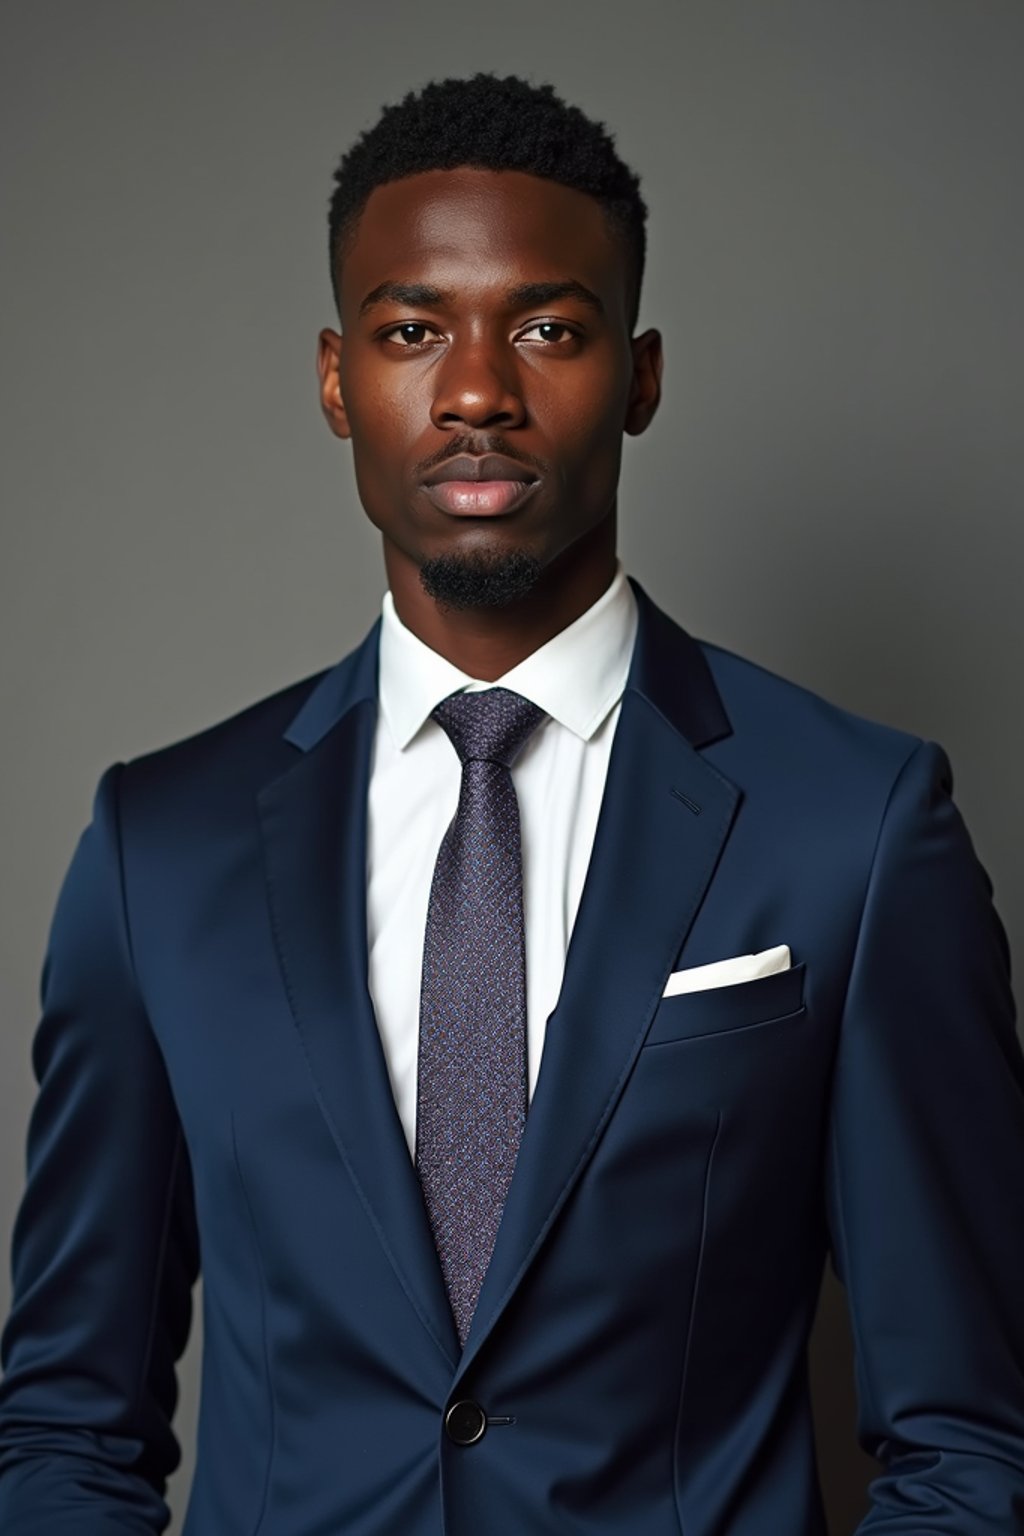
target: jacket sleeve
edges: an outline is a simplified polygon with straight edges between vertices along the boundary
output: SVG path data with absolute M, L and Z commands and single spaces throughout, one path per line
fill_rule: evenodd
M 181 1457 L 170 1426 L 178 1394 L 175 1366 L 188 1338 L 199 1255 L 188 1157 L 162 1057 L 135 984 L 122 888 L 117 799 L 123 764 L 106 769 L 96 789 L 92 821 L 79 840 L 58 897 L 42 971 L 41 1014 L 31 1051 L 38 1091 L 28 1127 L 26 1187 L 15 1219 L 11 1262 L 13 1302 L 0 1344 L 0 1528 L 5 1536 L 150 1536 L 167 1526 L 166 1479 Z
M 871 1507 L 858 1530 L 869 1536 L 1007 1536 L 1024 1531 L 1024 1060 L 1015 1031 L 1006 937 L 991 901 L 992 889 L 951 797 L 952 775 L 942 748 L 925 741 L 909 756 L 893 788 L 878 838 L 847 992 L 834 1084 L 826 1175 L 826 1198 L 834 1267 L 846 1291 L 854 1341 L 861 1445 L 884 1466 L 870 1487 Z

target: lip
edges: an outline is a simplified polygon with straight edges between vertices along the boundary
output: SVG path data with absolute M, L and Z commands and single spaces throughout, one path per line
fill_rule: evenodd
M 437 508 L 451 515 L 463 517 L 493 517 L 503 515 L 517 508 L 539 482 L 537 473 L 518 461 L 503 455 L 489 454 L 481 456 L 463 455 L 450 460 L 428 475 L 422 483 L 422 491 Z
M 451 515 L 462 517 L 495 517 L 508 513 L 517 508 L 539 484 L 538 480 L 480 479 L 471 480 L 448 479 L 434 484 L 424 484 L 422 488 L 425 495 L 439 509 Z
M 481 456 L 463 455 L 447 461 L 424 479 L 423 485 L 427 487 L 451 481 L 471 482 L 486 481 L 513 481 L 532 484 L 538 477 L 535 472 L 517 460 L 499 454 L 488 454 Z

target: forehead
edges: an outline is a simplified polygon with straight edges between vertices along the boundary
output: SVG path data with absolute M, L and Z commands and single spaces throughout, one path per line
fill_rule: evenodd
M 467 291 L 521 281 L 577 279 L 607 298 L 612 305 L 623 284 L 624 255 L 599 202 L 586 193 L 528 173 L 462 167 L 418 173 L 375 188 L 359 217 L 354 240 L 343 260 L 341 285 L 342 311 L 355 313 L 363 296 L 383 281 L 429 281 L 448 290 Z

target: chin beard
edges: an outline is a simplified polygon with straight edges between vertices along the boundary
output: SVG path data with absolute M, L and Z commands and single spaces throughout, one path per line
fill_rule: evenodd
M 528 593 L 541 577 L 543 566 L 536 557 L 519 550 L 497 555 L 462 556 L 444 555 L 424 561 L 419 571 L 422 587 L 442 608 L 461 609 L 502 607 L 513 603 Z

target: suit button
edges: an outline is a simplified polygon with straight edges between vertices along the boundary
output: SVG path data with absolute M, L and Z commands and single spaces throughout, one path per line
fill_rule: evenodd
M 483 1436 L 486 1428 L 486 1417 L 480 1405 L 471 1399 L 454 1402 L 446 1412 L 444 1423 L 446 1431 L 451 1440 L 457 1444 L 465 1446 L 473 1444 Z

